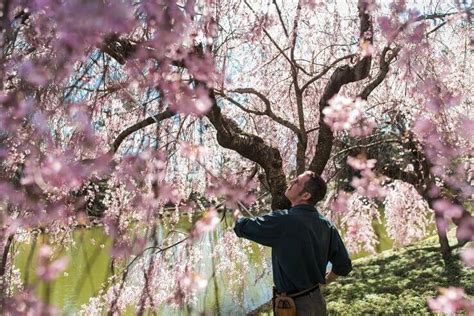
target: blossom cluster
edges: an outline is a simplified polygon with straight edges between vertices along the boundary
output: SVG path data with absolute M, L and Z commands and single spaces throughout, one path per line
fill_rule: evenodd
M 385 194 L 385 190 L 382 185 L 384 178 L 376 175 L 373 171 L 376 163 L 376 159 L 367 159 L 365 156 L 361 155 L 357 157 L 348 156 L 347 160 L 347 164 L 355 170 L 360 171 L 360 177 L 354 176 L 351 181 L 351 186 L 361 195 L 365 196 L 369 198 L 374 198 L 383 197 Z
M 344 237 L 347 248 L 350 253 L 358 253 L 362 251 L 366 251 L 374 254 L 377 252 L 376 248 L 379 242 L 373 224 L 376 221 L 381 222 L 380 213 L 377 204 L 373 201 L 356 193 L 354 193 L 347 202 L 347 210 L 341 217 L 341 226 L 345 229 L 346 233 Z
M 433 219 L 433 213 L 429 207 L 427 202 L 420 196 L 413 186 L 402 181 L 396 180 L 386 186 L 386 197 L 383 201 L 387 232 L 397 245 L 407 245 L 413 242 L 421 239 L 427 235 L 427 228 Z
M 222 198 L 226 206 L 232 209 L 237 209 L 241 205 L 249 205 L 256 201 L 256 196 L 252 191 L 257 184 L 253 181 L 249 181 L 245 178 L 239 177 L 230 173 L 219 178 L 212 176 L 211 181 L 207 188 L 207 193 L 212 196 Z
M 51 259 L 53 252 L 52 248 L 48 245 L 42 245 L 38 252 L 37 276 L 46 281 L 50 281 L 54 279 L 62 272 L 66 269 L 69 259 L 69 258 L 64 256 L 53 261 Z
M 413 186 L 402 181 L 396 180 L 383 184 L 384 178 L 376 175 L 373 170 L 376 163 L 376 159 L 367 159 L 363 156 L 355 157 L 348 156 L 347 162 L 353 169 L 360 172 L 360 177 L 354 176 L 350 184 L 356 189 L 354 193 L 339 191 L 335 196 L 331 198 L 329 207 L 347 230 L 345 237 L 349 250 L 354 253 L 364 250 L 374 253 L 378 238 L 373 227 L 374 220 L 381 221 L 379 209 L 379 204 L 383 205 L 384 214 L 388 234 L 394 240 L 396 245 L 407 245 L 426 236 L 428 227 L 433 217 L 432 212 L 427 203 L 419 194 Z
M 375 121 L 364 117 L 364 111 L 366 107 L 366 102 L 359 98 L 354 101 L 347 97 L 338 94 L 328 101 L 329 105 L 323 109 L 324 118 L 324 122 L 330 126 L 332 130 L 336 132 L 341 131 L 346 131 L 352 136 L 366 136 L 371 133 L 375 126 Z
M 439 288 L 440 295 L 438 297 L 429 299 L 428 304 L 432 311 L 452 315 L 456 314 L 460 312 L 465 311 L 468 315 L 472 315 L 474 312 L 474 301 L 468 298 L 463 289 L 454 287 L 447 288 Z

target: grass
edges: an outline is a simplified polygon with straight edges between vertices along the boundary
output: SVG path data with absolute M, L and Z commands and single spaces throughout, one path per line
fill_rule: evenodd
M 454 249 L 452 258 L 445 264 L 439 251 L 436 235 L 434 236 L 402 249 L 388 250 L 378 255 L 354 260 L 353 264 L 354 268 L 348 277 L 342 277 L 324 289 L 323 293 L 327 303 L 329 315 L 403 315 L 412 314 L 421 315 L 430 314 L 427 305 L 427 299 L 437 295 L 437 287 L 461 286 L 469 296 L 474 296 L 474 269 L 465 267 L 459 258 L 460 249 Z M 267 303 L 249 315 L 271 315 L 271 304 Z M 450 235 L 450 244 L 456 244 L 455 240 Z

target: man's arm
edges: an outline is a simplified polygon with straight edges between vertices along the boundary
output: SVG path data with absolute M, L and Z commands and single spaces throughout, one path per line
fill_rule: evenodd
M 256 242 L 263 245 L 271 247 L 275 245 L 284 233 L 283 218 L 283 211 L 276 211 L 266 215 L 255 218 L 240 217 L 237 220 L 234 227 L 234 231 L 238 237 L 242 237 Z
M 332 263 L 332 270 L 326 274 L 326 285 L 332 282 L 339 276 L 345 276 L 349 274 L 352 269 L 352 264 L 349 255 L 341 238 L 336 228 L 333 226 L 331 229 L 329 256 L 328 260 Z

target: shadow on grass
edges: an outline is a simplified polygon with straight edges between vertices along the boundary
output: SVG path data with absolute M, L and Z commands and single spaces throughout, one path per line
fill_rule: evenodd
M 428 298 L 436 296 L 437 287 L 447 287 L 451 286 L 464 287 L 467 294 L 474 295 L 473 281 L 474 275 L 473 271 L 465 267 L 459 259 L 459 250 L 453 250 L 453 257 L 444 262 L 438 249 L 434 247 L 427 247 L 421 248 L 411 247 L 397 252 L 392 252 L 388 255 L 360 260 L 354 264 L 354 269 L 348 277 L 338 279 L 338 282 L 326 288 L 324 292 L 328 305 L 329 311 L 334 314 L 359 314 L 363 313 L 376 314 L 405 314 L 410 313 L 429 314 L 426 302 Z

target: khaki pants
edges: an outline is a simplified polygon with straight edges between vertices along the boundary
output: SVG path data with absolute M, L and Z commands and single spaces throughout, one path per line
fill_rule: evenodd
M 321 293 L 320 289 L 317 289 L 307 295 L 294 299 L 298 316 L 323 316 L 327 315 L 326 304 L 325 300 Z

